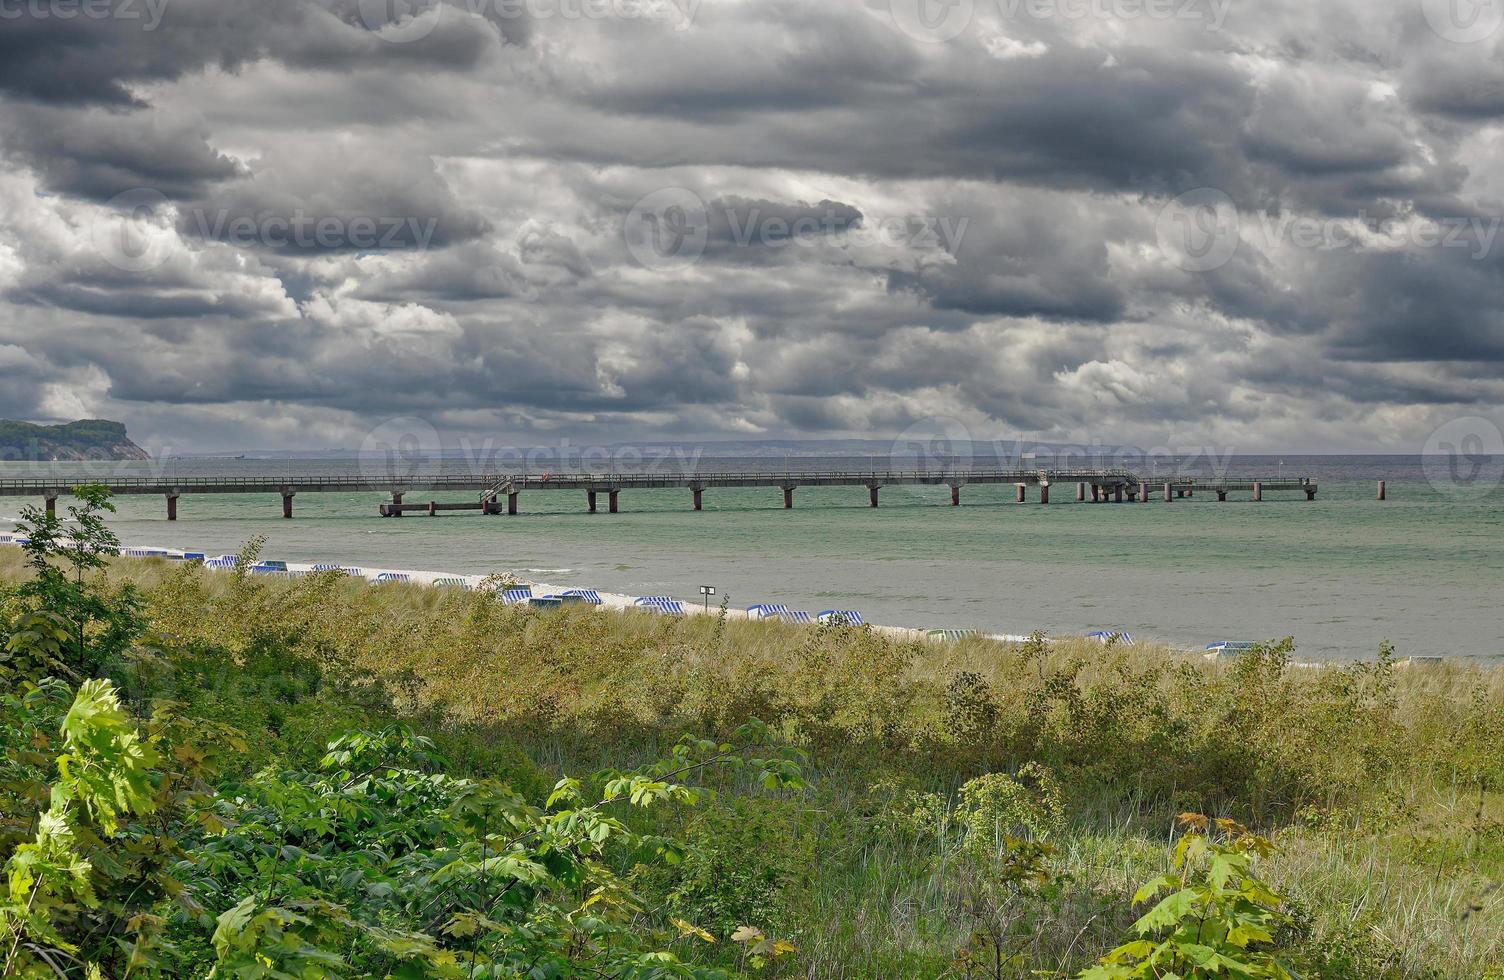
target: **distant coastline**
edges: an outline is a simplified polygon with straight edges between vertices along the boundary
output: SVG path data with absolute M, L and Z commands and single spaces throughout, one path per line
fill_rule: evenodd
M 19 462 L 147 460 L 151 458 L 148 453 L 129 439 L 125 424 L 107 420 L 82 420 L 56 425 L 42 425 L 20 421 L 0 420 L 0 461 Z

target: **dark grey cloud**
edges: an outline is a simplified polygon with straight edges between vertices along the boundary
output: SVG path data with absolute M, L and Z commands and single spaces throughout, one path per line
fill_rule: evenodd
M 1474 413 L 1504 405 L 1504 242 L 1464 249 L 1371 233 L 1385 223 L 1494 222 L 1504 211 L 1496 122 L 1504 112 L 1497 37 L 1454 45 L 1419 10 L 1279 0 L 1228 9 L 1226 23 L 1015 16 L 984 2 L 966 31 L 940 45 L 904 34 L 883 2 L 668 5 L 625 20 L 568 14 L 579 7 L 448 0 L 422 28 L 356 0 L 169 0 L 150 29 L 114 0 L 107 18 L 24 17 L 0 26 L 0 414 L 53 417 L 74 411 L 138 421 L 178 447 L 244 430 L 244 444 L 357 442 L 363 426 L 396 413 L 420 414 L 445 427 L 582 439 L 709 435 L 884 434 L 937 415 L 984 429 L 1154 444 L 1197 425 L 1225 440 L 1404 448 L 1462 405 Z M 645 198 L 672 187 L 706 204 L 704 239 L 684 262 L 646 261 L 629 246 L 622 223 Z M 1238 247 L 1205 266 L 1172 244 L 1176 196 L 1210 187 L 1239 217 Z M 1371 231 L 1344 243 L 1298 242 L 1283 218 Z

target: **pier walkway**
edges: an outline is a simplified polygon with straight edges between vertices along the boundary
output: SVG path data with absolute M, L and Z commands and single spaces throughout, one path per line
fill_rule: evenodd
M 1033 488 L 1040 504 L 1049 504 L 1052 489 L 1074 489 L 1076 502 L 1171 501 L 1200 494 L 1226 501 L 1230 493 L 1246 494 L 1258 502 L 1265 492 L 1295 491 L 1315 500 L 1318 484 L 1309 478 L 1264 478 L 1144 477 L 1120 469 L 970 469 L 966 470 L 757 472 L 753 471 L 715 471 L 684 473 L 587 473 L 583 472 L 453 475 L 431 475 L 256 477 L 138 477 L 98 480 L 116 495 L 155 495 L 166 499 L 167 520 L 177 520 L 179 497 L 198 494 L 280 495 L 285 518 L 293 517 L 293 499 L 300 493 L 379 493 L 391 497 L 377 509 L 381 517 L 469 510 L 502 514 L 501 497 L 507 497 L 505 513 L 517 515 L 522 492 L 583 491 L 588 511 L 596 512 L 598 494 L 606 494 L 609 513 L 618 513 L 620 492 L 639 489 L 689 489 L 693 509 L 701 510 L 704 490 L 720 488 L 775 488 L 782 491 L 783 508 L 793 508 L 795 489 L 810 486 L 866 487 L 870 507 L 877 507 L 882 486 L 948 485 L 951 505 L 960 505 L 963 486 L 1014 484 L 1016 501 L 1024 504 Z M 73 483 L 61 480 L 0 480 L 0 497 L 37 497 L 54 513 L 57 499 L 72 493 Z M 472 495 L 470 500 L 404 503 L 405 496 L 419 491 L 437 495 Z

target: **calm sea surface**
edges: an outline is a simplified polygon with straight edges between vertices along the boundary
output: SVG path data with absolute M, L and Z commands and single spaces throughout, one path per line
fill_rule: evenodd
M 668 594 L 697 601 L 700 585 L 713 585 L 736 606 L 778 601 L 799 609 L 857 608 L 872 622 L 921 627 L 972 627 L 992 632 L 1078 633 L 1099 628 L 1127 629 L 1137 636 L 1195 647 L 1217 639 L 1265 639 L 1293 635 L 1303 657 L 1370 657 L 1386 639 L 1403 655 L 1504 656 L 1504 493 L 1496 485 L 1504 460 L 1486 459 L 1480 482 L 1465 460 L 1460 475 L 1443 460 L 1387 456 L 1237 457 L 1226 474 L 1309 476 L 1321 483 L 1316 502 L 1298 493 L 1267 493 L 1263 504 L 1205 494 L 1170 504 L 1078 505 L 1073 485 L 1055 486 L 1050 506 L 1014 504 L 1012 486 L 966 486 L 961 508 L 949 507 L 947 487 L 886 487 L 874 511 L 863 488 L 799 488 L 793 511 L 783 511 L 778 489 L 706 490 L 703 513 L 692 512 L 688 490 L 623 491 L 618 515 L 586 514 L 582 492 L 524 492 L 518 518 L 464 513 L 386 521 L 375 516 L 382 494 L 305 494 L 297 497 L 295 520 L 282 520 L 278 496 L 183 496 L 178 523 L 168 523 L 158 497 L 121 497 L 116 527 L 124 542 L 226 553 L 256 534 L 267 537 L 266 557 L 467 573 L 513 571 L 532 579 L 631 594 Z M 361 472 L 356 460 L 194 460 L 136 465 L 141 474 L 272 476 Z M 699 461 L 699 469 L 886 468 L 887 459 Z M 81 480 L 99 464 L 2 464 L 0 480 L 54 473 Z M 27 500 L 0 497 L 0 518 L 13 519 Z M 1389 501 L 1374 500 L 1379 478 L 1389 480 Z

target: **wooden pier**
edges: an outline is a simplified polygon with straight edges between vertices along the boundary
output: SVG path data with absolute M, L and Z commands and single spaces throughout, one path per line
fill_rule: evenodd
M 524 492 L 581 492 L 588 512 L 597 512 L 600 495 L 605 495 L 608 512 L 619 513 L 621 492 L 645 489 L 688 489 L 693 510 L 702 510 L 704 491 L 722 488 L 765 488 L 781 490 L 784 509 L 794 507 L 794 491 L 801 487 L 866 487 L 868 504 L 877 508 L 883 486 L 949 486 L 951 506 L 960 506 L 963 488 L 970 485 L 1014 485 L 1016 503 L 1026 503 L 1032 488 L 1039 504 L 1049 504 L 1051 487 L 1074 488 L 1076 502 L 1107 503 L 1173 501 L 1200 495 L 1226 502 L 1231 494 L 1262 502 L 1265 492 L 1300 492 L 1309 500 L 1316 499 L 1317 485 L 1312 479 L 1164 477 L 1145 478 L 1125 470 L 1030 470 L 982 469 L 961 471 L 826 471 L 788 472 L 718 471 L 686 473 L 541 473 L 390 477 L 346 476 L 270 478 L 131 478 L 98 480 L 116 495 L 156 495 L 165 499 L 167 520 L 177 520 L 179 498 L 198 494 L 279 495 L 284 518 L 292 518 L 294 499 L 301 493 L 380 493 L 391 499 L 377 508 L 382 517 L 474 510 L 489 514 L 519 514 L 519 499 Z M 41 498 L 49 512 L 55 512 L 57 498 L 71 494 L 73 483 L 57 480 L 0 480 L 0 496 Z M 468 494 L 469 500 L 440 502 L 437 496 Z M 420 502 L 404 502 L 419 490 L 434 496 Z

